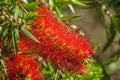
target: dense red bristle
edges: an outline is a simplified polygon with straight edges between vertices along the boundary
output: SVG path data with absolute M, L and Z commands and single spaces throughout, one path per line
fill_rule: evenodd
M 41 55 L 44 59 L 46 59 L 50 60 L 52 64 L 53 64 L 58 68 L 63 69 L 63 70 L 72 72 L 81 73 L 85 72 L 86 65 L 81 61 L 88 58 L 93 54 L 93 49 L 90 44 L 89 40 L 84 36 L 80 36 L 73 31 L 69 28 L 63 23 L 59 21 L 58 20 L 52 12 L 52 11 L 48 9 L 49 8 L 44 5 L 42 5 L 41 4 L 40 9 L 37 13 L 39 14 L 37 15 L 45 15 L 41 18 L 36 19 L 33 23 L 33 28 L 34 29 L 30 30 L 33 35 L 41 42 L 39 43 L 37 43 L 30 39 L 30 38 L 23 36 L 21 36 L 25 38 L 24 39 L 19 41 L 19 51 L 24 52 L 35 51 Z
M 37 57 L 35 55 L 31 54 L 24 54 L 20 55 L 14 55 L 10 56 L 6 62 L 7 70 L 8 74 L 8 78 L 11 80 L 27 80 L 24 78 L 29 78 L 31 80 L 42 80 L 42 75 L 40 73 L 39 65 L 36 60 Z

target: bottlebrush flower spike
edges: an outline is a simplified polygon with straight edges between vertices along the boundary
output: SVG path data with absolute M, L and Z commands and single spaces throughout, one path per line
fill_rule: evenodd
M 19 41 L 19 49 L 21 52 L 25 52 L 34 51 L 38 53 L 45 59 L 49 60 L 54 66 L 63 70 L 64 71 L 74 72 L 79 73 L 84 73 L 86 69 L 87 65 L 86 66 L 85 62 L 92 54 L 93 56 L 93 49 L 90 44 L 90 41 L 84 36 L 80 36 L 77 34 L 66 25 L 57 19 L 57 18 L 52 11 L 53 10 L 50 10 L 48 6 L 46 6 L 43 4 L 41 4 L 40 9 L 37 13 L 39 15 L 45 15 L 41 18 L 39 18 L 35 20 L 32 24 L 33 28 L 34 29 L 30 30 L 31 32 L 40 42 L 39 44 L 35 42 L 29 38 L 22 34 L 22 38 L 24 38 Z
M 42 80 L 42 75 L 40 74 L 39 65 L 36 60 L 37 57 L 33 54 L 24 54 L 20 55 L 14 55 L 10 56 L 6 62 L 7 70 L 9 79 L 12 80 L 26 80 L 27 77 L 29 80 Z

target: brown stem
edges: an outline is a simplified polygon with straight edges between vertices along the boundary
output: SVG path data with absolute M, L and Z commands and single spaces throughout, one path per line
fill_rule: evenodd
M 26 9 L 21 6 L 21 4 L 18 4 L 18 5 L 28 16 L 28 13 Z
M 94 57 L 98 64 L 100 64 L 101 68 L 102 66 L 104 76 L 103 79 L 104 80 L 110 80 L 110 77 L 107 72 L 104 66 L 104 65 L 97 55 L 94 56 Z

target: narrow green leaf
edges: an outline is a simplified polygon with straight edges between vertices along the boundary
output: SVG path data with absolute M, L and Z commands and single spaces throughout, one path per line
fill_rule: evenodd
M 56 2 L 60 4 L 68 4 L 81 6 L 88 6 L 84 3 L 82 2 L 84 1 L 72 0 L 57 0 Z
M 72 5 L 70 4 L 68 4 L 68 6 L 72 12 L 73 13 L 75 13 L 75 11 Z
M 120 34 L 120 25 L 119 21 L 116 17 L 112 17 L 111 20 L 112 23 L 115 28 L 115 30 L 119 32 Z
M 21 30 L 30 38 L 35 41 L 35 42 L 40 43 L 38 39 L 35 37 L 33 36 L 35 35 L 33 35 L 26 29 Z
M 4 6 L 11 5 L 9 3 L 1 2 L 0 1 L 0 6 Z
M 16 38 L 18 39 L 19 37 L 19 29 L 15 29 Z
M 60 18 L 63 20 L 67 20 L 80 17 L 80 15 L 75 15 L 73 16 L 66 16 Z
M 104 47 L 102 51 L 104 51 L 102 52 L 106 51 L 109 46 L 110 46 L 114 39 L 116 35 L 116 32 L 114 32 L 110 34 L 110 37 Z
M 54 71 L 54 69 L 50 63 L 51 62 L 49 62 L 46 68 L 47 69 L 43 69 L 43 73 L 47 75 L 49 75 L 53 73 Z
M 49 0 L 49 4 L 51 7 L 52 9 L 54 5 L 54 4 L 53 0 Z
M 111 58 L 107 60 L 106 60 L 104 64 L 104 66 L 107 66 L 112 63 L 115 62 L 115 59 Z
M 0 25 L 1 30 L 0 31 L 0 36 L 2 36 L 7 27 L 1 27 Z
M 19 13 L 19 7 L 17 6 L 16 5 L 14 13 L 14 17 L 17 18 Z
M 68 79 L 69 80 L 70 78 L 74 78 L 76 75 L 73 73 L 71 74 L 66 75 L 63 79 L 62 77 L 62 80 L 67 80 Z
M 114 58 L 114 57 L 119 55 L 120 57 L 120 49 L 117 50 L 110 55 L 110 58 Z
M 111 17 L 111 22 L 110 31 L 110 35 L 107 42 L 104 47 L 102 51 L 105 52 L 103 51 L 107 51 L 106 50 L 112 43 L 115 37 L 117 32 L 116 31 L 116 23 Z
M 52 74 L 54 71 L 54 69 L 50 63 L 51 62 L 49 62 L 48 66 Z
M 45 15 L 41 15 L 41 16 L 36 14 L 35 12 L 32 12 L 28 14 L 25 18 L 27 20 L 31 20 L 42 17 Z
M 55 6 L 55 10 L 59 18 L 60 20 L 62 15 L 62 14 L 60 10 L 57 6 Z
M 33 11 L 39 9 L 38 4 L 39 6 L 40 2 L 30 2 L 32 3 L 27 3 L 23 4 L 23 7 L 29 11 Z
M 1 33 L 3 37 L 4 39 L 6 35 L 7 36 L 9 33 L 8 32 L 8 28 L 3 28 L 5 29 L 1 31 L 3 32 Z
M 77 0 L 72 0 L 70 1 L 77 5 L 81 6 L 85 6 L 87 5 Z
M 16 37 L 14 29 L 12 31 L 12 40 L 13 46 L 15 53 L 17 52 L 17 48 Z

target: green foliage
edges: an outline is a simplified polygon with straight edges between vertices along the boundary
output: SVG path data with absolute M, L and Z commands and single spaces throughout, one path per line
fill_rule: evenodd
M 94 65 L 89 65 L 89 68 L 85 74 L 83 75 L 72 73 L 66 73 L 68 74 L 61 72 L 58 68 L 57 70 L 55 69 L 54 68 L 49 62 L 46 67 L 47 68 L 42 69 L 44 70 L 42 71 L 46 78 L 49 78 L 51 80 L 65 80 L 69 79 L 80 80 L 101 80 L 103 77 L 103 73 L 102 75 L 103 71 L 102 68 L 100 66 L 96 65 L 92 66 Z
M 51 80 L 53 80 L 55 76 L 55 71 L 54 67 L 49 63 L 51 62 L 49 62 L 46 67 L 42 70 L 43 75 L 47 78 Z
M 67 19 L 75 18 L 75 17 L 79 17 L 80 16 L 76 16 L 72 17 L 74 16 L 71 17 L 71 16 L 68 18 L 68 16 L 65 16 L 62 14 L 63 10 L 62 12 L 62 7 L 67 6 L 65 7 L 69 7 L 72 12 L 75 13 L 73 6 L 73 5 L 80 6 L 84 6 L 84 7 L 88 5 L 84 4 L 86 3 L 81 1 L 75 0 L 47 0 L 47 1 L 51 7 L 52 8 L 54 9 L 56 13 L 59 18 L 60 19 L 65 20 L 61 18 L 66 17 L 67 17 Z
M 32 2 L 30 3 L 26 3 L 22 5 L 26 10 L 30 11 L 34 11 L 40 8 L 37 6 L 41 3 L 39 2 Z
M 1 80 L 5 80 L 5 75 L 3 69 L 1 62 L 0 63 L 0 78 Z
M 40 16 L 38 15 L 34 12 L 30 12 L 25 18 L 25 20 L 31 20 L 42 17 L 42 15 Z M 43 14 L 43 16 L 44 16 L 44 15 Z

